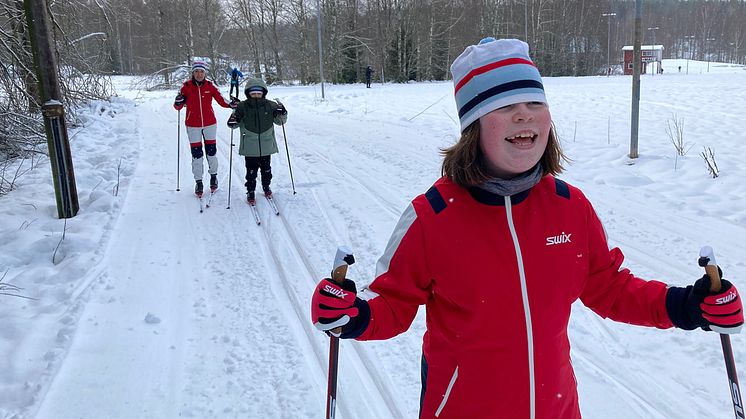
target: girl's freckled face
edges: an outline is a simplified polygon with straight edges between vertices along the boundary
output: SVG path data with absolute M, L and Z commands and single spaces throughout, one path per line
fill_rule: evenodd
M 527 171 L 534 167 L 542 157 L 548 142 L 548 138 L 551 126 L 551 115 L 546 104 L 539 102 L 524 102 L 506 106 L 495 110 L 479 118 L 480 128 L 480 146 L 486 157 L 488 165 L 494 176 L 505 179 L 509 179 Z

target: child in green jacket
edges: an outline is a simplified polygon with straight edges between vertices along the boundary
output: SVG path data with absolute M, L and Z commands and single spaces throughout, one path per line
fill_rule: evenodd
M 264 194 L 268 197 L 272 196 L 270 185 L 272 177 L 270 158 L 272 154 L 277 153 L 278 149 L 274 133 L 274 124 L 283 125 L 287 120 L 287 111 L 282 103 L 276 102 L 266 99 L 268 90 L 266 84 L 261 79 L 251 79 L 246 84 L 245 93 L 248 99 L 241 101 L 228 121 L 228 125 L 231 129 L 240 128 L 240 135 L 239 154 L 245 157 L 245 161 L 247 172 L 246 176 L 247 200 L 250 205 L 255 205 L 255 190 L 258 171 L 261 171 L 261 183 Z

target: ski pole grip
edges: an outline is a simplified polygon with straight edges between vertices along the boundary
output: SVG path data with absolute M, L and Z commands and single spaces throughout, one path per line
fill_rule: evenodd
M 353 253 L 352 253 L 351 249 L 345 246 L 343 246 L 338 248 L 335 257 L 334 261 L 333 268 L 331 275 L 332 280 L 341 285 L 345 280 L 348 266 L 355 262 Z
M 698 262 L 699 266 L 704 267 L 706 273 L 709 277 L 711 281 L 710 292 L 719 292 L 721 288 L 721 280 L 718 267 L 716 262 L 713 248 L 710 246 L 703 246 L 700 251 L 700 256 Z
M 345 280 L 348 266 L 355 262 L 353 252 L 349 247 L 342 246 L 337 249 L 331 274 L 331 279 L 339 285 L 343 284 Z M 338 327 L 331 331 L 334 335 L 339 336 L 342 332 L 342 328 Z

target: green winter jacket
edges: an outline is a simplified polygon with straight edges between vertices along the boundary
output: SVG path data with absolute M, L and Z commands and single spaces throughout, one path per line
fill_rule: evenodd
M 278 104 L 263 97 L 259 99 L 249 98 L 239 103 L 235 111 L 236 120 L 239 124 L 241 135 L 239 149 L 239 154 L 244 156 L 257 157 L 270 155 L 278 152 L 278 148 L 276 143 L 273 124 L 282 125 L 287 121 L 287 115 L 275 114 Z M 246 85 L 246 90 L 254 84 L 261 86 L 264 90 L 265 97 L 267 92 L 265 84 L 260 81 L 253 83 L 251 79 Z

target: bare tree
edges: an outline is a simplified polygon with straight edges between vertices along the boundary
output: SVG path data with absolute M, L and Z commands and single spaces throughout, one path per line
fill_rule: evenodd
M 242 39 L 248 43 L 250 59 L 253 66 L 253 77 L 261 77 L 261 60 L 259 36 L 261 32 L 258 20 L 256 17 L 259 11 L 258 0 L 236 0 L 229 3 L 228 10 L 232 21 L 243 34 Z
M 288 23 L 289 27 L 289 36 L 292 41 L 287 43 L 295 47 L 286 52 L 288 59 L 295 63 L 295 72 L 288 76 L 293 77 L 305 84 L 320 80 L 317 76 L 312 78 L 313 55 L 314 51 L 313 42 L 309 25 L 312 19 L 306 0 L 291 0 L 288 12 L 290 18 Z
M 0 196 L 12 189 L 17 178 L 32 167 L 46 151 L 43 146 L 45 139 L 39 107 L 42 100 L 39 96 L 29 34 L 26 29 L 26 18 L 22 0 L 10 0 L 0 4 Z M 74 25 L 75 17 L 97 15 L 101 18 L 100 9 L 91 10 L 75 0 L 50 7 L 54 33 L 54 44 L 60 59 L 60 76 L 63 98 L 68 108 L 67 116 L 72 124 L 76 119 L 76 106 L 88 100 L 105 98 L 111 95 L 111 83 L 107 76 L 110 72 L 111 60 L 110 51 L 104 42 L 91 40 L 100 37 L 101 31 Z

